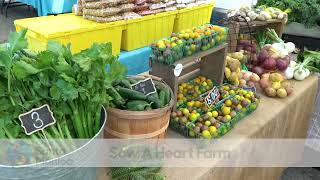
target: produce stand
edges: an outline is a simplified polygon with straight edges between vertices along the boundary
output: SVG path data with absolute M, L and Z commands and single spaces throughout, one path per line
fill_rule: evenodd
M 233 144 L 230 148 L 235 149 L 241 145 L 241 143 L 250 138 L 306 138 L 309 123 L 309 119 L 314 105 L 318 84 L 318 79 L 316 76 L 312 76 L 304 81 L 295 83 L 294 85 L 295 95 L 285 99 L 277 99 L 269 98 L 265 96 L 261 96 L 261 102 L 259 108 L 249 116 L 237 124 L 236 127 L 221 139 L 239 139 L 239 144 Z M 217 179 L 231 180 L 243 177 L 246 179 L 259 179 L 263 180 L 280 179 L 282 172 L 285 168 L 282 167 L 278 168 L 235 168 L 205 167 L 189 168 L 186 167 L 182 168 L 163 168 L 163 172 L 168 179 Z M 100 168 L 99 173 L 98 180 L 104 180 L 108 179 L 105 168 Z M 169 130 L 167 138 L 184 138 L 184 137 L 170 130 Z M 301 103 L 302 98 L 304 103 Z
M 151 69 L 150 74 L 156 76 L 161 77 L 172 89 L 174 94 L 175 100 L 177 96 L 178 84 L 184 82 L 197 76 L 202 75 L 214 80 L 217 84 L 221 84 L 223 82 L 224 74 L 223 76 L 224 71 L 223 71 L 225 64 L 225 58 L 227 50 L 227 44 L 225 43 L 214 48 L 201 52 L 195 54 L 177 61 L 171 66 L 160 63 L 151 62 Z M 177 64 L 182 64 L 183 69 L 179 77 L 174 75 L 174 69 Z

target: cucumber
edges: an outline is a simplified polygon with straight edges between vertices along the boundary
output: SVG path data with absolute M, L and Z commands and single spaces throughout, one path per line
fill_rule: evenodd
M 146 96 L 142 93 L 131 89 L 120 87 L 118 89 L 119 94 L 123 97 L 131 100 L 146 100 L 147 98 L 147 96 Z
M 116 89 L 112 87 L 108 89 L 107 90 L 108 94 L 113 98 L 112 102 L 119 108 L 120 108 L 125 104 L 125 100 L 122 97 L 116 90 Z
M 166 104 L 165 100 L 166 102 L 166 94 L 165 90 L 161 90 L 159 94 L 160 104 L 161 102 L 161 107 L 164 107 Z
M 138 81 L 134 79 L 129 78 L 128 80 L 129 80 L 131 84 L 136 84 Z
M 121 80 L 119 84 L 120 84 L 120 86 L 130 89 L 131 89 L 131 84 L 129 80 L 128 79 L 125 79 Z
M 162 107 L 160 100 L 157 93 L 153 93 L 155 94 L 152 94 L 147 97 L 147 101 L 150 103 L 152 103 L 152 107 L 153 109 L 157 109 Z
M 151 104 L 145 101 L 137 100 L 131 100 L 133 101 L 128 101 L 126 105 L 126 107 L 128 110 L 137 111 L 143 111 L 147 109 L 150 109 L 151 108 Z
M 166 88 L 164 89 L 165 93 L 165 102 L 164 106 L 165 106 L 170 103 L 171 98 L 171 94 L 169 88 Z

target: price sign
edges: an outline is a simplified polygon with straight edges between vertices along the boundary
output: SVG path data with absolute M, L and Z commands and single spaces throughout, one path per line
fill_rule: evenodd
M 136 83 L 131 86 L 133 90 L 135 90 L 141 92 L 146 95 L 149 95 L 155 93 L 156 91 L 155 85 L 152 79 L 151 78 L 147 78 L 147 79 L 140 81 L 137 83 Z
M 219 101 L 220 93 L 218 88 L 216 87 L 214 87 L 205 98 L 205 102 L 208 107 L 212 107 L 211 106 Z
M 21 122 L 22 126 L 24 129 L 26 134 L 29 135 L 30 135 L 38 131 L 41 131 L 47 127 L 51 125 L 55 124 L 56 121 L 51 110 L 50 111 L 50 107 L 46 104 L 38 108 L 33 109 L 30 111 L 26 113 L 19 115 L 19 119 Z

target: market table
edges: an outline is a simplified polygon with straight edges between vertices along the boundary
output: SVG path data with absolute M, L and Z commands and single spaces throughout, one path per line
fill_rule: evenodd
M 35 8 L 37 8 L 38 12 L 38 16 L 46 16 L 49 14 L 58 14 L 65 13 L 73 11 L 72 10 L 73 5 L 77 3 L 77 0 L 18 0 L 18 1 L 34 7 Z
M 269 98 L 261 94 L 261 103 L 256 111 L 241 121 L 228 133 L 221 139 L 239 139 L 239 143 L 234 145 L 232 148 L 237 148 L 241 143 L 243 141 L 250 138 L 306 138 L 310 118 L 314 105 L 317 92 L 318 82 L 318 77 L 312 76 L 301 82 L 293 81 L 294 92 L 290 97 L 283 99 Z M 193 180 L 197 179 L 206 180 L 206 179 L 211 180 L 215 179 L 220 180 L 233 180 L 237 179 L 250 180 L 252 179 L 267 180 L 279 179 L 282 173 L 285 168 L 281 167 L 263 168 L 236 168 L 230 167 L 226 168 L 216 167 L 209 168 L 205 167 L 196 167 L 194 168 L 163 168 L 162 170 L 168 179 L 172 180 L 176 179 Z M 102 168 L 99 172 L 99 180 L 111 179 L 106 176 L 106 169 Z M 170 130 L 168 132 L 167 138 L 183 138 L 182 136 Z

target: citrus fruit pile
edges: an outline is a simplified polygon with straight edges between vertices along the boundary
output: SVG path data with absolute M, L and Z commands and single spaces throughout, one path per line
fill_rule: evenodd
M 252 112 L 256 109 L 259 102 L 259 98 L 256 94 L 251 91 L 244 90 L 235 86 L 231 85 L 223 85 L 219 87 L 219 91 L 221 95 L 219 101 L 215 106 L 208 108 L 206 104 L 201 100 L 190 100 L 183 104 L 186 106 L 181 106 L 178 110 L 171 113 L 171 124 L 175 124 L 175 128 L 185 131 L 188 137 L 192 137 L 215 138 L 221 136 L 228 132 L 231 128 L 232 121 L 237 121 L 240 113 Z
M 177 33 L 172 33 L 170 37 L 156 41 L 155 43 L 151 44 L 152 52 L 153 52 L 150 57 L 151 61 L 156 62 L 167 64 L 172 64 L 176 61 L 184 57 L 189 56 L 196 53 L 200 51 L 204 51 L 221 44 L 225 42 L 228 34 L 228 30 L 227 28 L 209 24 L 204 24 L 206 25 L 191 27 L 193 28 L 183 30 Z
M 183 83 L 178 86 L 177 105 L 178 106 L 189 101 L 191 101 L 195 99 L 198 99 L 200 96 L 213 88 L 213 84 L 212 80 L 207 78 L 203 76 L 198 76 L 198 77 L 188 82 Z

